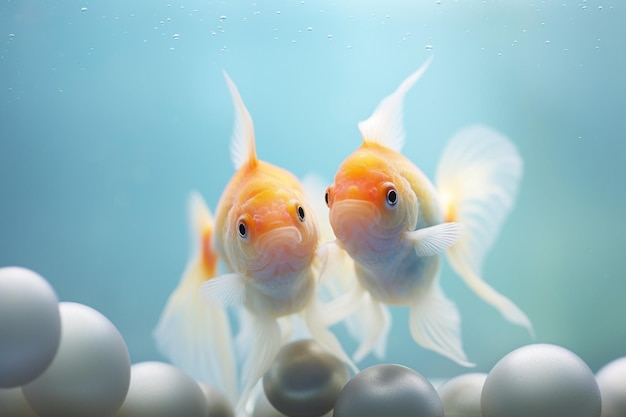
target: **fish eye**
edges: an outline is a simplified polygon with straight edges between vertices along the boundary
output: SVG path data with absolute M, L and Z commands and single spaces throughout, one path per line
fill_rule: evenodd
M 238 223 L 237 229 L 238 231 L 239 237 L 245 240 L 248 238 L 248 229 L 246 223 L 243 219 L 240 219 Z
M 398 201 L 398 194 L 396 189 L 393 186 L 388 189 L 386 196 L 386 202 L 388 206 L 392 207 L 396 205 Z
M 305 220 L 305 212 L 302 206 L 298 205 L 297 208 L 298 219 L 302 222 L 306 221 Z
M 329 206 L 329 188 L 327 188 L 325 192 L 324 198 L 325 200 L 326 205 Z

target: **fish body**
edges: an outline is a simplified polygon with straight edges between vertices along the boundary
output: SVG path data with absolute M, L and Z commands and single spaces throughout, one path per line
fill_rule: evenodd
M 326 248 L 327 266 L 348 255 L 353 262 L 354 283 L 345 285 L 350 288 L 348 296 L 339 297 L 328 311 L 327 321 L 333 323 L 354 313 L 361 316 L 360 330 L 354 332 L 362 342 L 353 358 L 358 361 L 375 348 L 379 354 L 384 352 L 384 337 L 390 325 L 390 317 L 384 305 L 403 305 L 409 307 L 409 325 L 411 334 L 416 342 L 466 366 L 470 366 L 462 347 L 460 335 L 460 316 L 454 304 L 446 298 L 439 284 L 442 255 L 446 254 L 452 266 L 472 289 L 486 301 L 496 307 L 510 320 L 532 330 L 529 320 L 519 308 L 484 282 L 480 276 L 482 261 L 512 206 L 522 172 L 522 161 L 514 146 L 503 136 L 486 127 L 476 126 L 463 130 L 450 142 L 440 162 L 435 185 L 412 161 L 400 153 L 405 137 L 402 124 L 404 96 L 430 64 L 429 60 L 401 84 L 396 91 L 381 102 L 369 119 L 358 124 L 364 143 L 343 161 L 325 195 L 330 222 L 337 240 Z
M 261 378 L 290 334 L 288 322 L 293 315 L 300 315 L 311 335 L 326 348 L 356 369 L 335 338 L 319 317 L 319 305 L 315 296 L 318 258 L 317 251 L 320 238 L 316 218 L 311 209 L 300 181 L 290 171 L 257 159 L 252 119 L 234 84 L 227 75 L 226 79 L 235 107 L 235 126 L 231 146 L 231 155 L 236 171 L 224 190 L 216 209 L 214 241 L 215 251 L 226 266 L 227 273 L 208 279 L 200 288 L 200 295 L 208 305 L 238 306 L 241 320 L 237 342 L 245 359 L 241 375 L 241 392 L 236 409 L 238 415 L 246 415 L 246 404 L 254 386 Z
M 188 200 L 189 219 L 192 241 L 191 256 L 178 285 L 169 297 L 153 334 L 160 352 L 175 365 L 197 380 L 210 385 L 221 391 L 234 404 L 237 399 L 238 389 L 234 342 L 227 312 L 224 307 L 205 303 L 200 299 L 199 292 L 202 284 L 219 275 L 218 270 L 218 255 L 213 244 L 215 228 L 215 220 L 199 193 L 193 192 Z

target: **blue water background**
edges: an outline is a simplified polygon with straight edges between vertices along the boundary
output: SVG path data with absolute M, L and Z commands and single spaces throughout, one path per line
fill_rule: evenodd
M 161 358 L 150 335 L 169 294 L 176 285 L 190 253 L 185 204 L 190 190 L 198 189 L 213 209 L 233 170 L 228 153 L 234 110 L 221 72 L 226 69 L 239 88 L 255 122 L 258 156 L 303 176 L 314 171 L 330 182 L 338 165 L 361 141 L 355 124 L 369 116 L 376 104 L 431 55 L 435 57 L 430 69 L 406 97 L 406 154 L 432 178 L 442 149 L 455 131 L 469 124 L 483 122 L 508 135 L 519 148 L 526 165 L 518 201 L 485 263 L 484 278 L 528 313 L 536 329 L 536 339 L 508 322 L 471 292 L 446 264 L 441 280 L 445 292 L 461 311 L 464 349 L 479 371 L 487 371 L 503 354 L 534 341 L 560 344 L 579 354 L 594 371 L 612 359 L 626 355 L 626 249 L 626 3 L 622 1 L 371 1 L 143 1 L 5 0 L 0 3 L 0 265 L 20 265 L 34 269 L 50 280 L 61 300 L 81 302 L 102 311 L 119 329 L 127 342 L 133 362 Z M 402 363 L 432 377 L 448 377 L 465 371 L 458 365 L 415 344 L 408 333 L 407 311 L 395 308 L 386 361 Z M 340 326 L 336 329 L 349 352 L 356 347 Z M 378 362 L 369 356 L 362 367 Z

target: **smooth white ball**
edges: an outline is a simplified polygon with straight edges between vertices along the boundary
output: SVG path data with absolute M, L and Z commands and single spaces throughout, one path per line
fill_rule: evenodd
M 189 376 L 179 369 L 169 364 L 161 362 L 142 362 L 132 365 L 131 382 L 126 399 L 113 417 L 169 417 L 174 416 L 197 417 L 207 417 L 209 413 L 209 406 L 205 396 L 199 384 Z
M 451 379 L 446 382 L 437 389 L 443 405 L 445 417 L 481 417 L 481 410 L 480 401 L 482 389 L 487 376 L 487 373 L 468 373 Z
M 106 317 L 92 308 L 78 303 L 64 302 L 59 303 L 62 329 L 60 345 L 56 355 L 49 367 L 37 379 L 22 387 L 26 400 L 39 417 L 73 416 L 108 417 L 120 407 L 127 393 L 130 381 L 130 360 L 127 347 L 120 333 Z
M 562 347 L 549 344 L 533 344 L 518 349 L 510 353 L 497 362 L 486 378 L 481 395 L 482 417 L 554 417 L 558 416 L 571 417 L 601 417 L 601 398 L 597 382 L 592 372 L 582 359 L 572 352 Z
M 601 393 L 602 401 L 602 417 L 622 417 L 626 416 L 626 357 L 622 357 L 607 364 L 598 371 L 596 375 L 597 382 Z
M 58 299 L 53 289 L 45 279 L 35 272 L 21 267 L 5 267 L 0 269 L 0 388 L 6 388 L 17 387 L 29 382 L 41 374 L 52 361 L 59 345 L 61 330 L 61 323 Z

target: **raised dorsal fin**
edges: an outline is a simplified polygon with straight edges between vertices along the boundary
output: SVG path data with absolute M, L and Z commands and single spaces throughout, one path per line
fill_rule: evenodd
M 359 123 L 358 126 L 363 138 L 364 143 L 376 143 L 397 151 L 400 151 L 404 143 L 405 137 L 403 122 L 403 100 L 406 93 L 415 83 L 427 69 L 433 58 L 431 56 L 420 68 L 403 81 L 393 93 L 382 100 L 368 119 Z
M 223 71 L 233 101 L 235 112 L 235 116 L 234 125 L 230 148 L 231 154 L 231 159 L 236 169 L 238 169 L 247 164 L 255 165 L 258 161 L 256 153 L 253 121 L 240 95 L 236 86 L 225 71 Z

